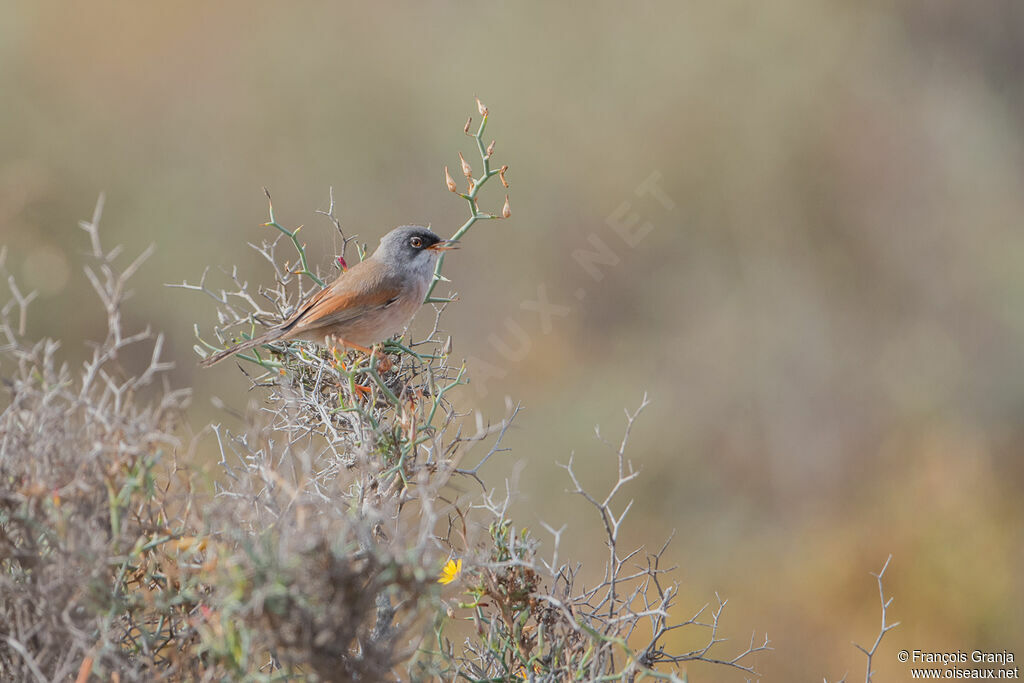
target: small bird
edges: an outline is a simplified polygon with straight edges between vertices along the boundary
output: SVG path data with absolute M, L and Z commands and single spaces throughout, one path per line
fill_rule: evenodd
M 303 340 L 322 343 L 330 339 L 342 345 L 363 350 L 400 332 L 410 321 L 423 302 L 433 277 L 435 266 L 442 251 L 456 248 L 455 243 L 443 240 L 429 229 L 419 226 L 401 226 L 385 234 L 372 256 L 344 271 L 331 283 L 304 301 L 288 319 L 257 337 L 209 356 L 201 361 L 201 366 L 208 367 L 236 353 L 274 341 Z

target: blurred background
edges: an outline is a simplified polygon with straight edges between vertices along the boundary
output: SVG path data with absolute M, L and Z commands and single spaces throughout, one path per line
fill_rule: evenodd
M 5 3 L 0 15 L 0 227 L 12 274 L 40 294 L 29 321 L 32 333 L 59 336 L 72 360 L 106 329 L 81 270 L 85 235 L 74 227 L 107 192 L 103 235 L 132 254 L 155 242 L 157 251 L 136 280 L 131 315 L 166 331 L 179 383 L 196 387 L 190 427 L 235 419 L 210 403 L 214 394 L 236 409 L 255 398 L 230 363 L 202 372 L 194 365 L 192 324 L 211 329 L 214 306 L 199 295 L 163 287 L 235 263 L 252 282 L 272 277 L 246 243 L 269 236 L 262 186 L 270 188 L 281 223 L 301 225 L 314 263 L 328 269 L 340 240 L 322 216 L 332 185 L 343 227 L 372 245 L 393 225 L 420 221 L 448 235 L 464 221 L 465 204 L 445 191 L 442 169 L 473 149 L 461 129 L 477 94 L 490 108 L 496 161 L 510 164 L 512 220 L 478 224 L 446 268 L 461 299 L 446 318 L 458 354 L 474 359 L 478 383 L 459 400 L 500 420 L 506 395 L 526 406 L 486 477 L 519 476 L 518 520 L 540 531 L 540 520 L 574 529 L 562 552 L 600 563 L 599 522 L 581 501 L 562 493 L 569 483 L 558 466 L 572 451 L 594 488 L 610 485 L 615 462 L 593 435 L 595 423 L 613 440 L 646 390 L 653 402 L 635 426 L 630 454 L 643 474 L 625 496 L 637 498 L 625 535 L 655 547 L 676 530 L 668 558 L 679 566 L 681 619 L 718 594 L 730 600 L 725 627 L 741 650 L 752 630 L 767 631 L 777 651 L 757 659 L 766 681 L 862 677 L 863 659 L 849 642 L 872 643 L 880 620 L 874 572 L 893 554 L 885 588 L 896 598 L 889 616 L 903 624 L 885 640 L 876 664 L 880 681 L 908 678 L 897 650 L 1024 650 L 1024 460 L 1024 77 L 1024 4 L 923 0 L 916 2 L 595 3 L 584 11 L 543 3 L 496 7 L 455 3 L 388 5 L 205 3 Z M 692 680 L 742 681 L 737 672 L 703 666 L 690 671 Z M 537 314 L 538 286 L 556 312 Z M 503 199 L 497 188 L 482 203 L 497 212 Z M 578 251 L 605 252 L 596 266 Z

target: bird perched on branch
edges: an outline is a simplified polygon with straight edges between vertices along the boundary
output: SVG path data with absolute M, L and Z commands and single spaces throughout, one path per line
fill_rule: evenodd
M 420 226 L 401 226 L 385 234 L 372 256 L 344 271 L 332 282 L 303 302 L 288 319 L 257 337 L 207 357 L 199 364 L 208 367 L 236 353 L 275 341 L 302 340 L 324 343 L 334 343 L 369 352 L 369 347 L 394 335 L 406 327 L 423 301 L 429 288 L 440 252 L 457 247 L 453 242 L 443 240 L 430 230 Z

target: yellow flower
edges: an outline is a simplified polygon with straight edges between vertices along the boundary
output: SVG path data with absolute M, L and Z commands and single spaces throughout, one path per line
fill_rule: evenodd
M 462 560 L 449 559 L 442 569 L 438 582 L 442 584 L 449 584 L 456 580 L 460 576 L 462 568 Z
M 529 674 L 525 666 L 521 665 L 518 674 L 518 676 L 524 680 L 526 680 L 529 678 Z M 532 669 L 535 674 L 539 674 L 543 673 L 542 669 L 539 663 L 534 662 Z

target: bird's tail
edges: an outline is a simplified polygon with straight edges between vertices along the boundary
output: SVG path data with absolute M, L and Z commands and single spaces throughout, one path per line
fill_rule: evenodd
M 209 367 L 235 354 L 275 340 L 281 337 L 285 331 L 280 329 L 273 329 L 255 338 L 243 342 L 232 347 L 218 352 L 207 357 L 200 361 L 201 367 Z

